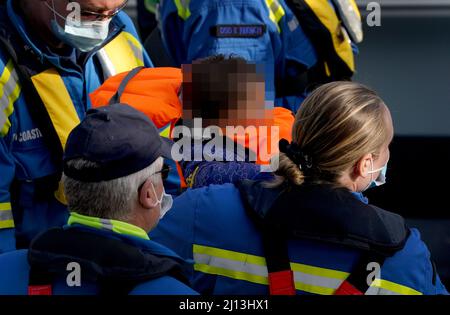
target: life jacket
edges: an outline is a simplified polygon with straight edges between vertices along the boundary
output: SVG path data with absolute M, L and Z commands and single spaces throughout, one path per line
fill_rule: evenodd
M 308 75 L 311 76 L 311 81 L 321 83 L 339 80 L 346 80 L 351 78 L 355 71 L 355 64 L 351 41 L 355 43 L 360 43 L 363 39 L 362 25 L 361 16 L 357 5 L 354 0 L 286 0 L 286 3 L 296 16 L 301 26 L 312 42 L 316 50 L 319 61 L 317 65 L 309 71 Z
M 248 133 L 235 135 L 233 140 L 239 144 L 252 151 L 256 154 L 256 164 L 267 166 L 270 164 L 270 158 L 279 152 L 278 144 L 280 139 L 286 139 L 291 142 L 292 136 L 292 129 L 295 118 L 291 111 L 282 107 L 274 107 L 270 112 L 271 118 L 264 123 L 256 126 L 255 129 L 250 128 Z M 250 132 L 250 130 L 254 130 L 256 132 Z
M 172 138 L 172 131 L 178 121 L 182 115 L 182 106 L 179 97 L 181 87 L 182 77 L 181 70 L 177 68 L 137 68 L 132 71 L 120 74 L 109 79 L 98 89 L 90 95 L 93 108 L 107 105 L 111 103 L 125 103 L 133 107 L 147 115 L 154 123 L 163 137 Z M 166 184 L 167 190 L 172 193 L 177 194 L 187 186 L 178 163 L 169 160 L 165 162 L 171 166 L 173 166 Z
M 47 191 L 51 190 L 57 200 L 67 205 L 60 180 L 62 172 L 62 157 L 68 136 L 74 127 L 78 125 L 83 117 L 79 116 L 63 79 L 56 68 L 48 63 L 43 63 L 30 48 L 24 47 L 15 31 L 1 27 L 0 32 L 0 48 L 9 58 L 18 79 L 18 83 L 26 100 L 33 121 L 35 121 L 44 136 L 48 150 L 50 150 L 52 159 L 58 170 L 56 173 L 39 180 L 44 183 L 42 187 Z M 124 30 L 125 25 L 117 30 L 117 35 L 106 41 L 100 49 L 96 51 L 96 57 L 102 68 L 105 79 L 118 72 L 129 70 L 144 64 L 142 47 L 137 39 Z
M 327 243 L 361 251 L 361 257 L 349 276 L 336 291 L 334 295 L 363 295 L 372 284 L 367 279 L 367 265 L 374 262 L 381 266 L 386 258 L 391 256 L 404 247 L 409 235 L 409 231 L 402 217 L 370 205 L 365 204 L 356 198 L 347 190 L 343 188 L 335 188 L 329 185 L 304 184 L 300 186 L 294 186 L 286 182 L 276 189 L 269 189 L 262 186 L 261 182 L 245 180 L 237 184 L 241 195 L 245 208 L 262 235 L 263 245 L 269 276 L 269 287 L 271 295 L 294 295 L 296 291 L 288 253 L 288 240 L 297 239 L 304 239 Z
M 75 263 L 79 264 L 81 272 L 81 283 L 96 283 L 99 287 L 99 294 L 118 295 L 128 294 L 134 287 L 141 283 L 165 276 L 170 276 L 185 284 L 189 283 L 184 275 L 183 262 L 172 257 L 156 254 L 123 241 L 90 231 L 76 228 L 54 228 L 43 233 L 33 240 L 28 253 L 28 261 L 30 266 L 28 295 L 53 295 L 53 282 L 61 278 L 66 279 L 68 274 L 67 265 Z

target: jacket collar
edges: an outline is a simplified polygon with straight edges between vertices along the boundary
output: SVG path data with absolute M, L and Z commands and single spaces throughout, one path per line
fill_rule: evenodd
M 67 225 L 63 228 L 73 228 L 87 230 L 99 234 L 119 239 L 128 243 L 133 244 L 154 254 L 159 255 L 172 257 L 181 261 L 182 259 L 174 252 L 168 248 L 160 244 L 150 240 L 150 238 L 144 230 L 136 226 L 123 222 L 115 220 L 110 220 L 86 216 L 85 216 L 72 212 L 70 216 Z
M 145 240 L 149 240 L 148 234 L 141 228 L 131 224 L 117 220 L 105 219 L 94 217 L 87 216 L 72 212 L 68 220 L 67 226 L 71 226 L 77 224 L 83 225 L 102 230 L 106 230 L 111 231 L 115 233 L 127 235 L 137 237 Z

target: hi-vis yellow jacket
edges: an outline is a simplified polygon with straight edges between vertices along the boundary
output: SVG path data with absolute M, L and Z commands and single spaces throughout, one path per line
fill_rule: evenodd
M 103 46 L 88 54 L 82 54 L 74 50 L 67 51 L 64 55 L 58 55 L 50 51 L 39 38 L 34 37 L 18 12 L 14 1 L 10 0 L 0 6 L 0 253 L 14 248 L 16 239 L 18 247 L 26 246 L 33 236 L 51 226 L 63 225 L 67 220 L 68 214 L 59 182 L 61 174 L 62 155 L 68 134 L 78 124 L 90 106 L 89 93 L 96 89 L 110 76 L 141 66 L 153 66 L 138 38 L 137 33 L 129 17 L 123 11 L 112 20 L 110 28 L 110 35 Z

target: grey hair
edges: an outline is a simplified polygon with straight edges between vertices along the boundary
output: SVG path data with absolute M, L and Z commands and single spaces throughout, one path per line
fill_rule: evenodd
M 138 199 L 138 190 L 141 184 L 150 178 L 155 185 L 159 183 L 162 177 L 151 176 L 161 169 L 163 164 L 163 158 L 160 157 L 149 166 L 137 172 L 127 176 L 111 180 L 92 183 L 79 181 L 64 175 L 62 179 L 65 193 L 68 204 L 69 211 L 78 213 L 83 215 L 116 220 L 127 221 L 131 218 L 133 209 Z M 76 159 L 68 162 L 70 166 L 79 169 L 91 169 L 98 168 L 98 164 L 84 159 Z

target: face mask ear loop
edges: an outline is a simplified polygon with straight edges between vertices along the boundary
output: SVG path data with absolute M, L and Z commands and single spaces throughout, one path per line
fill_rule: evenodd
M 369 173 L 371 177 L 371 178 L 368 184 L 364 190 L 362 191 L 366 191 L 371 185 L 373 180 L 373 160 L 371 157 L 371 171 L 367 173 Z
M 57 12 L 55 8 L 54 1 L 55 0 L 52 0 L 52 4 L 51 8 L 50 6 L 46 1 L 45 3 L 48 8 L 53 12 L 54 16 L 54 19 L 56 23 L 57 21 L 57 16 L 64 20 L 65 22 L 66 20 L 66 18 Z
M 152 188 L 153 191 L 157 202 L 155 205 L 156 207 L 159 204 L 161 204 L 164 197 L 164 190 L 159 200 L 157 197 L 156 190 L 155 190 L 153 182 L 151 182 Z

